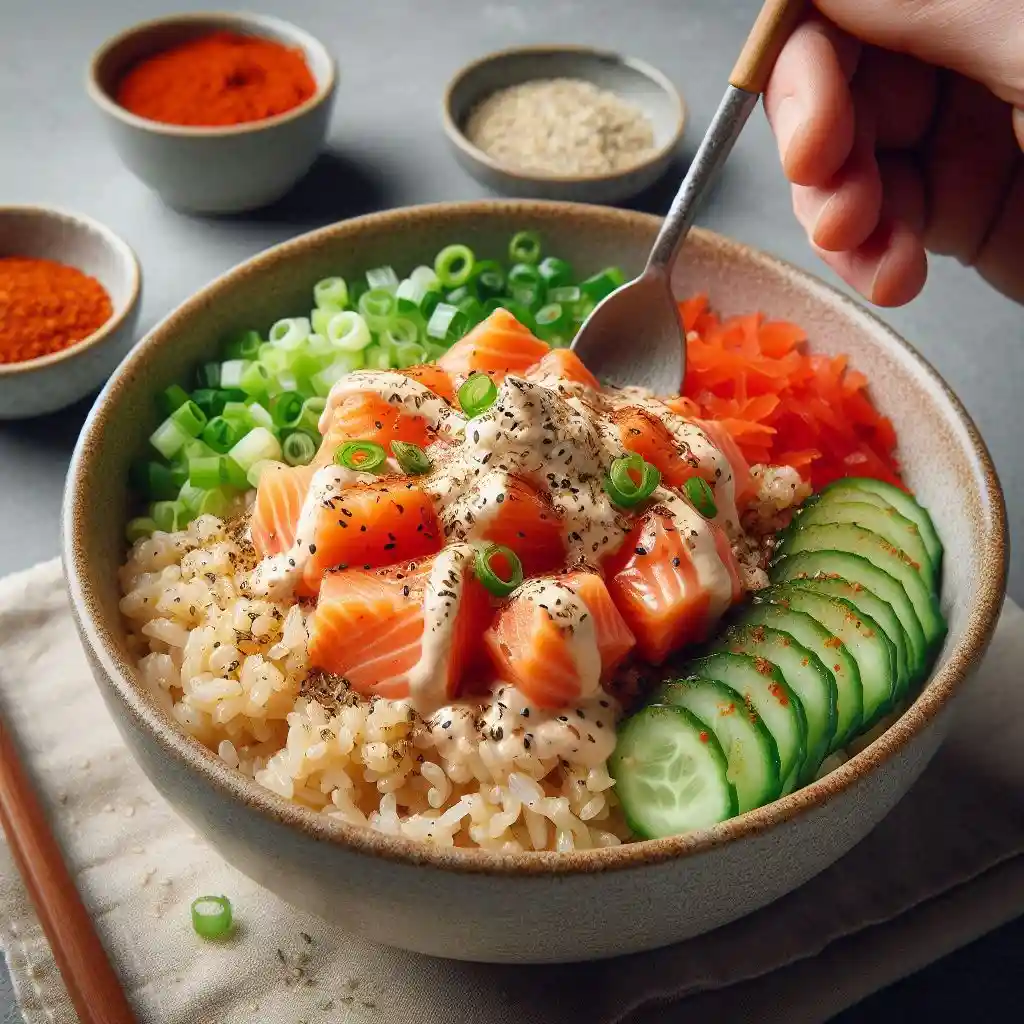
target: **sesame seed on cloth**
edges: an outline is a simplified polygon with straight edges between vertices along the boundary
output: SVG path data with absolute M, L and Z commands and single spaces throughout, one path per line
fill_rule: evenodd
M 654 148 L 653 128 L 643 112 L 614 93 L 582 80 L 558 78 L 535 80 L 500 90 L 483 99 L 470 113 L 465 126 L 465 135 L 473 145 L 509 169 L 546 175 L 602 175 L 624 171 L 644 161 Z
M 89 909 L 142 1024 L 608 1024 L 613 1021 L 744 1020 L 755 1005 L 764 1020 L 825 1019 L 908 972 L 1024 912 L 1024 819 L 1001 800 L 978 799 L 979 779 L 992 793 L 1024 793 L 1024 688 L 1017 685 L 1024 648 L 1024 614 L 1010 601 L 985 661 L 961 697 L 947 740 L 917 784 L 873 833 L 844 858 L 772 907 L 695 940 L 623 961 L 535 968 L 446 961 L 380 947 L 288 905 L 232 867 L 177 817 L 127 753 L 79 647 L 59 562 L 55 560 L 0 582 L 0 694 L 6 719 Z M 25 1024 L 75 1024 L 58 971 L 5 844 L 0 840 L 0 936 Z M 227 943 L 206 943 L 191 931 L 190 901 L 208 893 L 225 894 L 232 902 L 238 931 Z M 579 905 L 569 926 L 586 930 L 594 907 Z M 450 920 L 429 921 L 420 931 L 459 926 L 454 911 Z M 136 809 L 133 817 L 102 812 L 107 806 Z M 364 908 L 353 904 L 352 920 L 363 920 Z M 378 904 L 394 906 L 393 892 Z

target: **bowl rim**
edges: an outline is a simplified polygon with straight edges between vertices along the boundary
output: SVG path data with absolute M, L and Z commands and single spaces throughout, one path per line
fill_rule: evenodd
M 95 613 L 85 572 L 91 560 L 77 518 L 89 502 L 90 450 L 101 445 L 109 410 L 151 352 L 176 335 L 176 323 L 208 307 L 242 275 L 268 272 L 299 253 L 326 240 L 357 236 L 365 227 L 408 229 L 411 222 L 450 222 L 452 218 L 495 215 L 603 219 L 609 227 L 657 229 L 661 219 L 648 214 L 586 204 L 533 200 L 481 200 L 423 205 L 375 213 L 321 228 L 266 250 L 225 273 L 185 301 L 144 337 L 109 380 L 86 420 L 70 464 L 62 512 L 62 552 L 73 614 L 82 640 L 97 670 L 106 678 L 97 684 L 110 690 L 141 729 L 179 765 L 196 773 L 225 800 L 238 801 L 266 821 L 298 829 L 307 840 L 332 844 L 353 855 L 462 874 L 481 874 L 504 878 L 577 875 L 636 869 L 703 854 L 726 843 L 760 835 L 839 796 L 891 759 L 942 712 L 987 647 L 996 626 L 1005 593 L 1008 564 L 1007 519 L 1002 492 L 989 452 L 966 409 L 930 364 L 877 316 L 842 292 L 792 264 L 750 246 L 703 229 L 694 229 L 698 238 L 718 251 L 743 257 L 753 268 L 794 278 L 812 297 L 842 307 L 922 372 L 946 400 L 980 467 L 984 537 L 980 560 L 991 572 L 979 581 L 962 637 L 950 650 L 944 664 L 933 673 L 913 704 L 883 734 L 829 775 L 781 799 L 711 827 L 676 836 L 584 851 L 504 853 L 472 848 L 436 848 L 420 841 L 340 822 L 284 799 L 223 764 L 216 754 L 179 729 L 134 684 L 130 667 L 120 659 L 113 633 Z
M 232 137 L 267 131 L 306 115 L 329 99 L 335 90 L 338 79 L 337 63 L 328 48 L 310 32 L 277 16 L 241 11 L 212 11 L 204 12 L 168 14 L 137 23 L 124 29 L 108 39 L 94 51 L 87 65 L 85 87 L 90 99 L 104 112 L 135 128 L 164 136 L 189 139 Z M 102 63 L 116 47 L 129 39 L 168 25 L 205 25 L 212 27 L 234 25 L 243 35 L 248 28 L 252 34 L 267 38 L 259 29 L 272 29 L 299 47 L 317 52 L 327 68 L 323 81 L 317 80 L 317 87 L 313 95 L 301 104 L 273 117 L 234 125 L 214 126 L 179 125 L 154 120 L 136 115 L 119 104 L 101 84 L 99 74 Z
M 535 182 L 550 185 L 598 184 L 616 182 L 659 165 L 670 157 L 682 140 L 688 120 L 688 107 L 684 96 L 667 75 L 645 60 L 604 48 L 570 44 L 532 44 L 501 49 L 472 60 L 456 71 L 446 84 L 441 103 L 443 128 L 450 141 L 468 157 L 492 170 L 525 183 Z M 670 138 L 642 161 L 615 172 L 571 175 L 549 174 L 519 170 L 496 160 L 471 142 L 453 114 L 453 95 L 456 88 L 472 74 L 489 64 L 512 57 L 535 54 L 545 55 L 566 53 L 608 59 L 631 68 L 658 85 L 673 103 L 675 110 L 675 126 Z
M 36 204 L 5 204 L 0 207 L 0 221 L 8 214 L 27 215 L 42 220 L 57 220 L 74 226 L 76 230 L 89 230 L 100 236 L 108 248 L 115 253 L 128 278 L 129 294 L 120 312 L 115 311 L 108 320 L 92 333 L 61 350 L 31 359 L 12 363 L 0 363 L 0 377 L 10 377 L 43 369 L 76 357 L 106 340 L 122 328 L 138 303 L 142 286 L 142 274 L 141 265 L 132 247 L 109 227 L 89 216 L 60 207 Z

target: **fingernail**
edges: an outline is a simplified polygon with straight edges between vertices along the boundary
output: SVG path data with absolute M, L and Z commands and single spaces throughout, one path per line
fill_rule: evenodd
M 870 239 L 868 245 L 872 243 L 882 250 L 883 254 L 877 265 L 871 280 L 870 290 L 865 293 L 872 303 L 878 305 L 886 305 L 880 285 L 886 277 L 894 258 L 894 253 L 892 245 L 897 231 L 897 225 L 893 223 L 882 228 Z
M 788 162 L 789 151 L 795 135 L 802 119 L 799 102 L 793 97 L 787 97 L 780 102 L 774 114 L 772 121 L 772 127 L 775 133 L 781 158 L 784 165 Z

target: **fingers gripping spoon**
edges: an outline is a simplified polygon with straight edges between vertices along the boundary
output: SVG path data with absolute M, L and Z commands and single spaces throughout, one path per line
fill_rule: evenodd
M 662 225 L 643 274 L 609 294 L 591 313 L 574 339 L 572 348 L 599 379 L 618 386 L 634 385 L 649 388 L 659 395 L 679 393 L 686 368 L 685 334 L 671 287 L 671 271 L 704 195 L 723 166 L 766 85 L 779 53 L 806 8 L 806 0 L 766 0 L 730 77 L 730 85 Z

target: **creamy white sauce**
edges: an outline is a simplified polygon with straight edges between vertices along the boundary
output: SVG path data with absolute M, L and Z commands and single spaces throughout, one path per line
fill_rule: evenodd
M 510 761 L 517 757 L 561 760 L 596 768 L 611 756 L 615 745 L 615 724 L 621 710 L 613 697 L 602 692 L 593 698 L 564 709 L 544 709 L 530 703 L 522 692 L 509 684 L 499 684 L 491 696 L 482 703 L 461 702 L 439 708 L 426 721 L 434 744 L 443 758 L 462 759 L 481 743 L 488 744 L 500 761 Z
M 424 418 L 432 429 L 448 433 L 461 432 L 465 426 L 465 418 L 445 401 L 420 382 L 395 371 L 381 371 L 361 370 L 350 374 L 338 380 L 332 387 L 319 422 L 320 434 L 327 434 L 335 410 L 349 396 L 373 391 L 391 405 L 400 408 L 403 412 Z
M 502 686 L 488 702 L 446 705 L 445 672 L 472 542 L 480 538 L 501 506 L 513 478 L 522 479 L 549 501 L 568 549 L 567 564 L 587 563 L 594 566 L 619 548 L 634 520 L 614 508 L 603 486 L 610 462 L 626 453 L 613 414 L 629 407 L 638 407 L 668 426 L 681 456 L 711 482 L 718 511 L 716 522 L 732 538 L 738 529 L 733 468 L 700 426 L 677 414 L 647 392 L 636 388 L 599 392 L 552 377 L 536 381 L 510 375 L 499 385 L 497 399 L 487 411 L 468 420 L 419 382 L 393 371 L 356 371 L 334 384 L 319 426 L 326 434 L 334 411 L 348 395 L 370 391 L 409 414 L 420 416 L 451 443 L 435 460 L 435 469 L 418 482 L 433 498 L 449 546 L 436 557 L 424 596 L 425 620 L 421 658 L 409 676 L 409 705 L 457 742 L 483 729 L 493 743 L 538 754 L 597 764 L 609 756 L 614 745 L 614 714 L 605 706 L 613 703 L 600 687 L 601 667 L 594 622 L 580 598 L 554 579 L 527 581 L 522 592 L 556 608 L 567 628 L 585 702 L 576 708 L 550 712 L 529 706 L 514 687 Z M 352 484 L 371 482 L 379 478 L 332 465 L 317 472 L 302 508 L 294 546 L 286 553 L 264 560 L 251 575 L 253 591 L 280 600 L 291 595 L 305 568 L 320 506 Z M 719 557 L 711 524 L 694 509 L 683 493 L 662 485 L 647 504 L 664 508 L 686 540 L 698 578 L 710 595 L 709 614 L 717 620 L 732 603 L 732 579 Z M 501 723 L 517 716 L 530 721 L 528 731 L 518 723 L 510 731 Z
M 446 667 L 449 659 L 456 620 L 466 580 L 474 555 L 474 549 L 469 545 L 451 545 L 438 554 L 432 565 L 423 597 L 424 609 L 424 629 L 421 644 L 421 653 L 417 665 L 408 673 L 409 705 L 422 715 L 442 706 L 448 699 Z

